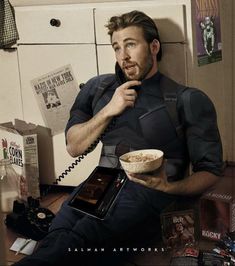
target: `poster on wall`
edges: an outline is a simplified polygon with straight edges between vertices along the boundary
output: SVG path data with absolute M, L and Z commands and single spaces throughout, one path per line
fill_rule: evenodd
M 221 32 L 220 19 L 219 4 L 219 0 L 195 0 L 195 13 L 196 33 L 197 55 L 197 61 L 199 66 L 200 66 L 216 62 L 222 60 L 222 51 Z
M 78 84 L 74 77 L 72 70 L 71 65 L 66 65 L 41 76 L 32 80 L 31 83 L 38 104 L 45 124 L 47 127 L 51 129 L 52 135 L 55 135 L 63 132 L 69 117 L 69 113 L 72 105 L 77 95 L 78 91 Z

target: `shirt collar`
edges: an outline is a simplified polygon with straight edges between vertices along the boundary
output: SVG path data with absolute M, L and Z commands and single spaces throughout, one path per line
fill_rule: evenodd
M 162 76 L 162 75 L 158 70 L 156 74 L 155 74 L 151 77 L 142 81 L 141 88 L 143 94 L 147 94 L 152 95 L 156 97 L 162 97 L 162 93 L 160 87 L 160 80 Z

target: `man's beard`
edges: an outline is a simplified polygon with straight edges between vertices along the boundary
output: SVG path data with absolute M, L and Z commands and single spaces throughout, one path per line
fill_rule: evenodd
M 146 61 L 147 60 L 144 71 L 143 72 L 138 79 L 140 81 L 144 80 L 148 74 L 151 70 L 153 65 L 153 59 L 151 54 L 149 52 L 147 57 Z M 131 80 L 135 80 L 137 79 L 130 78 L 128 77 L 124 71 L 123 70 L 124 77 L 125 75 L 126 80 L 130 81 Z

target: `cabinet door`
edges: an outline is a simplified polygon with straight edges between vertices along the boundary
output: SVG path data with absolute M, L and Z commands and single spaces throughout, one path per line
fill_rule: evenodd
M 1 83 L 0 92 L 0 123 L 12 121 L 16 118 L 22 119 L 23 114 L 22 113 L 20 86 L 18 67 L 17 56 L 17 51 L 14 49 L 7 50 L 0 50 L 0 79 Z
M 32 80 L 63 66 L 70 64 L 72 68 L 75 78 L 79 84 L 85 82 L 90 78 L 97 75 L 96 61 L 95 44 L 90 44 L 84 45 L 21 45 L 18 47 L 19 59 L 20 74 L 22 90 L 23 116 L 25 121 L 45 126 L 43 118 L 34 95 L 30 82 Z M 61 184 L 66 185 L 77 185 L 89 175 L 97 164 L 100 152 L 100 145 L 90 154 L 76 167 L 62 181 Z M 53 136 L 54 173 L 57 178 L 75 159 L 70 157 L 66 151 L 65 138 L 64 133 L 63 133 Z M 52 183 L 52 177 L 40 175 L 41 183 Z

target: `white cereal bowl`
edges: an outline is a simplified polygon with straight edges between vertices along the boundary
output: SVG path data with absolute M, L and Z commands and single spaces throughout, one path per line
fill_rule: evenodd
M 126 153 L 119 157 L 120 162 L 123 169 L 128 172 L 131 173 L 144 173 L 151 172 L 157 169 L 161 166 L 163 160 L 163 156 L 164 154 L 161 150 L 153 149 L 146 149 L 144 150 L 138 150 Z

